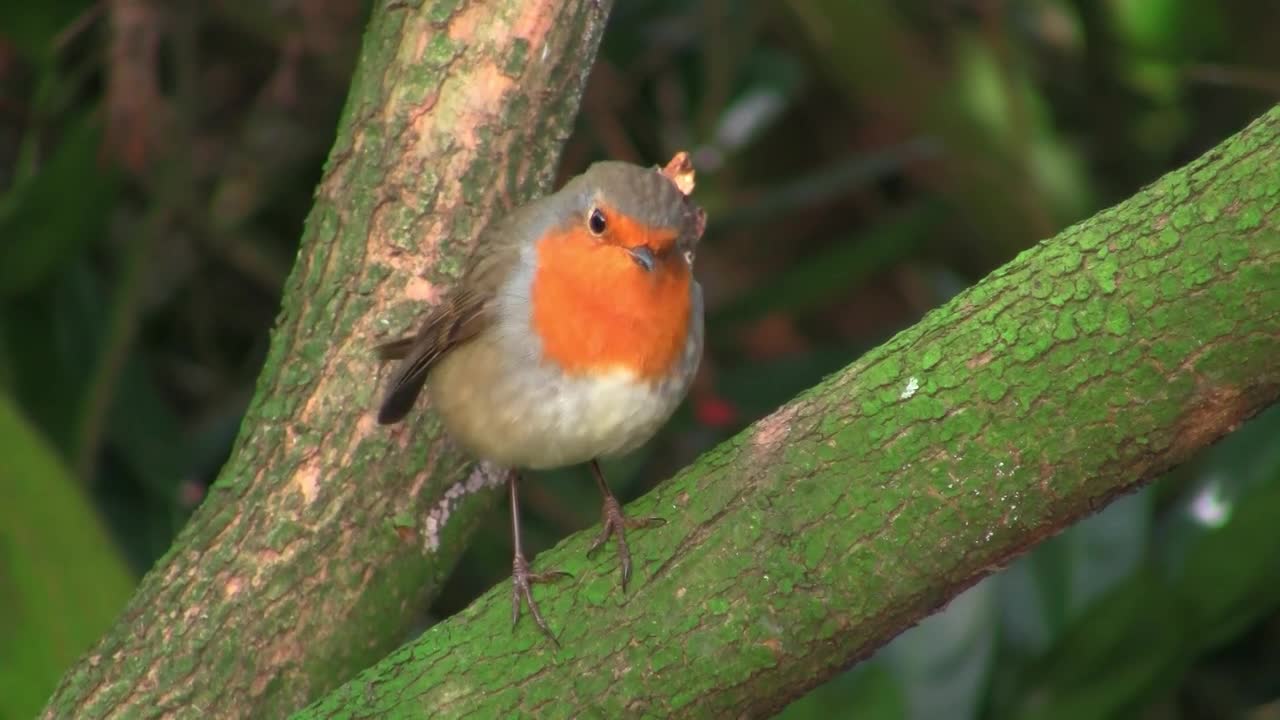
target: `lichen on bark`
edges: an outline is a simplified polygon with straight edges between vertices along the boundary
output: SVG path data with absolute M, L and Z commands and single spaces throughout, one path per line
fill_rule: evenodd
M 379 375 L 370 345 L 413 324 L 413 317 L 441 294 L 488 218 L 547 189 L 597 47 L 608 3 L 543 0 L 460 1 L 417 4 L 376 2 L 336 140 L 308 220 L 265 366 L 231 457 L 208 496 L 168 552 L 148 574 L 113 629 L 66 675 L 45 710 L 44 717 L 279 717 L 341 682 L 400 643 L 458 557 L 477 515 L 493 498 L 429 420 L 390 430 L 376 427 L 372 415 Z M 445 527 L 429 527 L 450 487 L 475 490 L 453 495 Z
M 1186 459 L 1280 397 L 1280 106 L 1202 157 L 1120 204 L 1030 249 L 918 323 L 719 447 L 627 509 L 632 516 L 659 515 L 670 521 L 631 542 L 635 572 L 629 597 L 619 596 L 613 558 L 586 559 L 590 532 L 580 533 L 539 556 L 537 565 L 570 571 L 575 579 L 538 588 L 541 610 L 561 637 L 557 649 L 528 624 L 511 629 L 509 588 L 504 584 L 294 717 L 409 717 L 426 706 L 437 716 L 755 717 L 768 714 L 868 653 L 1033 545 Z

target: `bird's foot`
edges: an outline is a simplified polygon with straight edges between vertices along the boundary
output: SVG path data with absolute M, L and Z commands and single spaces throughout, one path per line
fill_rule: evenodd
M 611 536 L 616 537 L 621 570 L 621 585 L 624 595 L 631 575 L 631 560 L 626 538 L 626 529 L 636 529 L 656 527 L 666 524 L 665 518 L 653 516 L 642 518 L 628 518 L 624 516 L 621 506 L 613 496 L 609 495 L 603 500 L 602 517 L 603 526 L 601 532 L 587 551 L 588 556 L 593 555 Z
M 513 561 L 513 601 L 512 620 L 514 629 L 520 618 L 522 602 L 526 603 L 536 623 L 546 636 L 559 648 L 559 643 L 542 616 L 530 590 L 533 584 L 550 582 L 572 577 L 569 573 L 561 571 L 550 571 L 538 573 L 530 572 L 529 565 L 523 554 L 517 553 Z

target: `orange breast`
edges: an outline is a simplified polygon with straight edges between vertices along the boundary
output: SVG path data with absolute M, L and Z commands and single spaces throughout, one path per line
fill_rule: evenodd
M 639 268 L 623 248 L 597 241 L 583 230 L 576 228 L 547 236 L 537 246 L 538 266 L 531 289 L 533 328 L 541 338 L 544 355 L 570 374 L 579 375 L 624 368 L 647 380 L 658 380 L 668 375 L 683 353 L 689 328 L 691 276 L 686 262 L 674 256 L 660 260 L 651 273 Z

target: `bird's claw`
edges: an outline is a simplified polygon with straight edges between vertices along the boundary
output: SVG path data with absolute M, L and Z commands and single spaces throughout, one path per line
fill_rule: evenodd
M 623 513 L 620 505 L 614 497 L 608 495 L 604 501 L 602 511 L 602 530 L 586 552 L 590 558 L 612 536 L 616 538 L 620 563 L 622 592 L 625 594 L 631 574 L 631 559 L 625 535 L 626 529 L 639 529 L 657 527 L 665 524 L 667 519 L 655 516 L 640 518 L 627 518 Z
M 522 603 L 526 603 L 536 623 L 545 635 L 559 648 L 559 643 L 542 616 L 530 590 L 533 584 L 553 582 L 565 578 L 573 578 L 570 573 L 562 571 L 549 571 L 537 573 L 530 572 L 527 560 L 521 555 L 516 555 L 513 562 L 513 604 L 512 617 L 513 629 L 518 624 Z

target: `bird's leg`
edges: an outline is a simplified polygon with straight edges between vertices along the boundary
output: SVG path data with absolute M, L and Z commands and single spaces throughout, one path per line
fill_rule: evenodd
M 539 573 L 530 572 L 529 565 L 523 553 L 518 501 L 518 473 L 512 470 L 508 477 L 514 550 L 513 569 L 513 609 L 512 614 L 513 630 L 519 620 L 522 602 L 526 602 L 536 623 L 552 642 L 558 646 L 558 641 L 544 620 L 532 595 L 531 586 L 536 583 L 554 581 L 572 575 L 562 571 L 551 571 Z
M 638 529 L 659 526 L 665 524 L 666 520 L 660 517 L 651 517 L 631 519 L 624 516 L 621 506 L 608 487 L 597 460 L 592 460 L 590 464 L 592 473 L 603 496 L 602 517 L 603 526 L 600 534 L 587 551 L 589 556 L 597 551 L 608 539 L 612 534 L 617 540 L 622 579 L 621 585 L 624 595 L 631 573 L 631 558 L 625 536 L 626 529 Z

